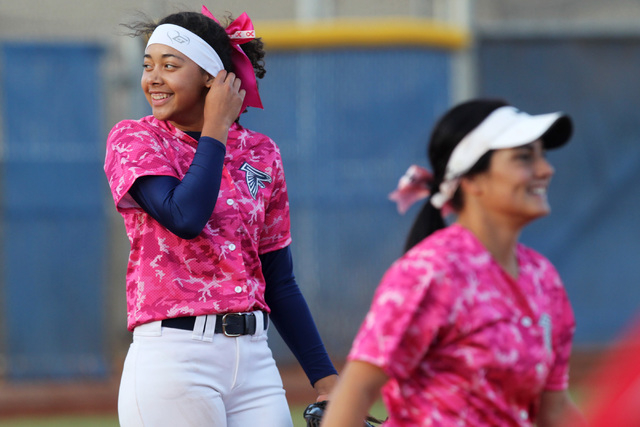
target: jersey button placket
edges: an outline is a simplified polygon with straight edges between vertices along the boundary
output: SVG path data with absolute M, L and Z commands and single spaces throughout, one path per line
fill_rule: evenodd
M 240 242 L 233 243 L 229 242 L 226 247 L 228 250 L 228 255 L 230 259 L 234 259 L 238 264 L 239 269 L 235 272 L 244 276 L 245 269 L 242 254 L 238 250 L 240 247 Z M 234 209 L 236 217 L 233 221 L 233 226 L 229 229 L 237 230 L 242 228 L 242 224 L 240 210 L 240 205 L 232 198 L 230 197 L 226 199 L 226 204 Z M 234 292 L 238 294 L 242 293 L 245 289 L 240 285 L 236 285 L 234 288 Z M 233 240 L 236 240 L 238 237 L 234 235 Z

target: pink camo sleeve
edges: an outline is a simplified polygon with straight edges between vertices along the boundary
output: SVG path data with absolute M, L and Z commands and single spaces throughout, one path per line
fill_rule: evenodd
M 452 286 L 446 275 L 423 260 L 403 258 L 393 264 L 384 276 L 377 290 L 371 307 L 354 341 L 348 359 L 368 362 L 383 369 L 389 377 L 402 378 L 407 377 L 421 361 L 439 330 L 448 320 L 453 294 Z
M 282 161 L 279 150 L 275 143 L 269 139 L 275 151 L 272 176 L 273 176 L 273 189 L 266 207 L 264 225 L 260 235 L 259 246 L 259 253 L 262 254 L 287 247 L 291 242 L 289 203 L 286 183 Z
M 546 390 L 555 391 L 564 390 L 568 388 L 569 384 L 569 362 L 575 328 L 575 317 L 565 289 L 557 273 L 554 268 L 555 278 L 554 285 L 551 291 L 551 299 L 554 303 L 554 308 L 552 332 L 553 345 L 555 356 L 555 360 L 549 374 L 545 388 Z
M 163 141 L 159 141 L 155 135 L 137 121 L 127 120 L 117 124 L 108 135 L 104 168 L 111 190 L 113 198 L 118 210 L 137 207 L 137 203 L 128 195 L 128 190 L 138 177 L 149 175 L 166 175 L 180 178 L 177 172 L 163 154 Z

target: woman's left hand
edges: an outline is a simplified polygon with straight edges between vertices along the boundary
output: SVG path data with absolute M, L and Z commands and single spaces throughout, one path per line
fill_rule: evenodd
M 313 386 L 316 391 L 318 395 L 316 402 L 324 401 L 329 399 L 329 395 L 337 383 L 338 377 L 337 375 L 330 375 L 319 380 L 315 382 L 314 386 Z

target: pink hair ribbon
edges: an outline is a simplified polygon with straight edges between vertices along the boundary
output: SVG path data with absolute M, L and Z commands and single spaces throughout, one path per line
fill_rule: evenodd
M 240 46 L 240 45 L 255 39 L 255 32 L 253 24 L 247 13 L 243 12 L 240 16 L 230 23 L 225 30 L 229 37 L 232 48 L 232 62 L 234 66 L 235 73 L 241 81 L 241 87 L 246 93 L 242 107 L 241 113 L 245 111 L 246 107 L 264 108 L 263 107 L 258 90 L 256 78 L 252 63 Z M 219 22 L 209 10 L 203 4 L 202 9 L 202 14 L 212 19 L 219 24 Z
M 397 189 L 389 194 L 389 199 L 396 202 L 399 214 L 404 214 L 415 202 L 424 199 L 430 195 L 429 183 L 433 180 L 433 175 L 426 169 L 417 165 L 411 165 L 399 181 Z

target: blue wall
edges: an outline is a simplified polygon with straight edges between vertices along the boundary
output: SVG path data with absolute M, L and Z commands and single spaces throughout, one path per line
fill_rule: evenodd
M 392 49 L 277 53 L 267 56 L 268 75 L 260 84 L 266 111 L 251 111 L 242 118 L 245 125 L 272 136 L 282 149 L 290 192 L 296 274 L 332 355 L 344 356 L 365 313 L 377 283 L 388 266 L 399 254 L 408 228 L 418 209 L 414 207 L 402 218 L 386 198 L 410 163 L 426 164 L 425 146 L 432 124 L 450 105 L 450 53 L 437 50 Z M 634 38 L 542 37 L 480 36 L 477 41 L 479 96 L 502 97 L 532 114 L 564 109 L 574 117 L 576 129 L 572 144 L 548 155 L 557 170 L 550 192 L 552 215 L 529 226 L 521 240 L 551 258 L 564 280 L 577 316 L 576 346 L 606 345 L 612 341 L 640 308 L 639 274 L 640 230 L 634 213 L 640 208 L 640 194 L 635 187 L 640 181 L 640 143 L 635 107 L 640 80 L 632 78 L 640 65 L 640 41 Z M 290 357 L 283 347 L 275 345 L 276 354 L 285 359 Z
M 479 86 L 482 95 L 503 97 L 524 110 L 534 113 L 563 110 L 572 115 L 575 122 L 575 133 L 571 143 L 560 150 L 550 152 L 549 157 L 557 171 L 550 189 L 550 200 L 553 211 L 549 217 L 531 225 L 523 235 L 523 240 L 549 257 L 562 275 L 575 309 L 577 321 L 576 345 L 608 344 L 640 309 L 640 261 L 640 229 L 637 213 L 640 209 L 640 129 L 637 110 L 640 81 L 636 77 L 640 64 L 640 40 L 636 37 L 523 37 L 502 35 L 481 38 L 479 44 Z
M 433 49 L 395 49 L 337 50 L 269 54 L 266 59 L 267 75 L 259 84 L 265 110 L 251 110 L 242 117 L 242 124 L 273 138 L 281 148 L 290 196 L 295 273 L 331 354 L 341 357 L 345 355 L 370 303 L 374 291 L 384 271 L 401 253 L 403 241 L 416 211 L 411 211 L 403 218 L 386 196 L 395 188 L 400 177 L 412 163 L 426 164 L 426 144 L 430 127 L 437 117 L 450 103 L 450 52 Z M 274 352 L 282 359 L 291 358 L 289 352 L 276 342 L 272 333 Z
M 15 379 L 100 376 L 106 373 L 104 320 L 105 302 L 103 297 L 106 260 L 106 223 L 104 203 L 102 163 L 104 154 L 102 135 L 103 118 L 99 64 L 102 50 L 96 46 L 73 45 L 5 44 L 0 47 L 2 70 L 1 90 L 2 94 L 3 154 L 1 165 L 2 205 L 2 313 L 9 377 Z
M 266 58 L 267 76 L 259 83 L 265 110 L 252 110 L 242 117 L 243 125 L 271 136 L 281 147 L 290 194 L 295 272 L 331 354 L 337 358 L 345 357 L 382 274 L 399 254 L 418 206 L 401 217 L 387 197 L 411 163 L 426 165 L 426 143 L 433 123 L 451 104 L 450 51 L 396 47 L 387 49 L 335 49 L 270 53 Z M 101 49 L 92 45 L 1 45 L 3 150 L 0 171 L 2 222 L 2 328 L 10 378 L 101 376 L 107 372 L 105 274 L 108 261 L 107 211 L 102 168 L 105 138 L 100 69 Z M 539 38 L 484 37 L 477 39 L 480 95 L 504 97 L 526 111 L 537 113 L 563 109 L 575 117 L 576 133 L 571 145 L 549 155 L 557 170 L 550 192 L 553 215 L 529 226 L 522 240 L 548 256 L 560 271 L 575 307 L 578 324 L 576 345 L 608 343 L 639 308 L 640 290 L 636 285 L 639 272 L 640 234 L 634 212 L 640 207 L 640 194 L 633 185 L 640 182 L 640 147 L 634 106 L 639 82 L 634 77 L 640 61 L 639 39 Z M 292 361 L 292 355 L 272 332 L 273 350 L 280 362 Z

